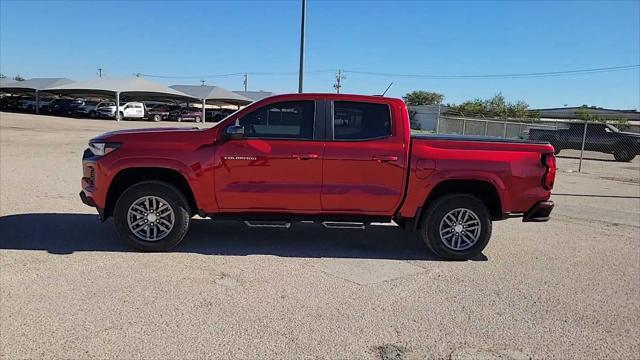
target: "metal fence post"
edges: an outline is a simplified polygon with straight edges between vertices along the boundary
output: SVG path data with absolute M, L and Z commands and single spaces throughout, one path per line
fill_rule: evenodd
M 583 154 L 585 146 L 586 135 L 588 123 L 585 119 L 583 134 L 581 148 L 579 163 L 579 167 L 578 171 L 581 172 L 581 167 L 583 158 Z
M 503 138 L 506 138 L 507 136 L 507 125 L 508 117 L 505 115 L 504 127 L 503 132 Z
M 485 121 L 484 136 L 487 136 L 488 132 L 488 126 L 489 122 L 490 121 L 486 120 Z
M 439 134 L 440 132 L 440 120 L 441 110 L 441 106 L 442 105 L 438 104 L 438 111 L 436 125 L 436 134 Z
M 466 129 L 466 119 L 463 119 L 463 122 L 462 135 L 465 135 Z

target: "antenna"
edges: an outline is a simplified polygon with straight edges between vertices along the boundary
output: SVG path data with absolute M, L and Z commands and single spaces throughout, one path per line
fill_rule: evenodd
M 393 82 L 391 82 L 382 94 L 381 96 L 385 96 L 386 93 L 390 88 L 393 84 Z

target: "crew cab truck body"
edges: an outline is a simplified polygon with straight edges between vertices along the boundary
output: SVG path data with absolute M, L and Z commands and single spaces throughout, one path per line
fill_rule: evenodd
M 581 150 L 584 136 L 584 149 L 588 151 L 593 151 L 612 154 L 617 161 L 626 162 L 633 160 L 636 155 L 640 154 L 640 134 L 620 131 L 615 127 L 609 124 L 601 123 L 589 123 L 585 132 L 584 123 L 570 124 L 568 129 L 542 129 L 530 128 L 528 138 L 532 140 L 546 141 L 552 144 L 557 155 L 562 149 L 570 149 Z
M 552 146 L 547 143 L 438 136 L 411 136 L 406 106 L 401 100 L 374 96 L 323 94 L 291 94 L 263 99 L 233 114 L 209 129 L 183 128 L 115 131 L 93 138 L 83 156 L 82 202 L 97 208 L 102 220 L 112 216 L 119 236 L 135 248 L 150 251 L 169 250 L 183 239 L 193 215 L 218 219 L 239 219 L 251 226 L 289 227 L 295 221 L 314 220 L 328 227 L 363 227 L 374 221 L 394 221 L 405 229 L 418 232 L 432 250 L 446 259 L 468 259 L 481 252 L 490 238 L 492 221 L 521 216 L 524 221 L 547 221 L 553 205 L 550 198 L 556 170 Z

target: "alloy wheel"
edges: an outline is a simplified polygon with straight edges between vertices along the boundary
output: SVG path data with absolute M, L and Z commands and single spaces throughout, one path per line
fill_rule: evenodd
M 140 239 L 146 241 L 159 241 L 168 235 L 174 227 L 175 221 L 175 217 L 174 212 L 168 202 L 157 196 L 144 196 L 135 201 L 129 208 L 127 214 L 127 223 L 131 232 Z
M 464 208 L 457 208 L 447 213 L 440 222 L 439 230 L 440 238 L 445 246 L 455 251 L 463 251 L 473 246 L 479 239 L 481 232 L 481 223 L 479 217 L 471 210 Z

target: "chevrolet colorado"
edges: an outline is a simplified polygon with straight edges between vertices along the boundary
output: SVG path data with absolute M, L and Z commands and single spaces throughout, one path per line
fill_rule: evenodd
M 248 226 L 289 228 L 296 221 L 316 221 L 329 228 L 363 228 L 372 222 L 393 220 L 402 228 L 417 232 L 432 251 L 446 259 L 461 260 L 472 258 L 485 248 L 491 235 L 493 221 L 514 217 L 533 222 L 547 221 L 554 204 L 549 200 L 556 173 L 554 150 L 547 142 L 410 134 L 408 111 L 402 100 L 375 96 L 324 94 L 289 94 L 266 98 L 232 114 L 210 129 L 164 128 L 116 131 L 93 138 L 84 154 L 81 199 L 86 204 L 96 208 L 102 220 L 112 216 L 119 237 L 136 249 L 147 251 L 170 250 L 186 236 L 192 216 L 243 220 Z

